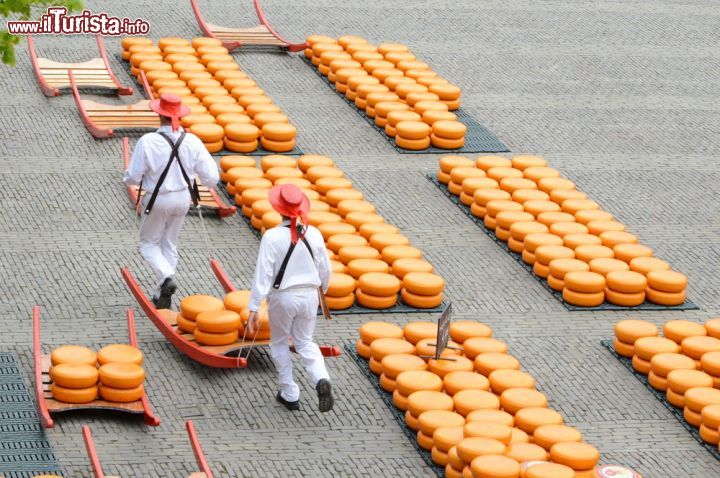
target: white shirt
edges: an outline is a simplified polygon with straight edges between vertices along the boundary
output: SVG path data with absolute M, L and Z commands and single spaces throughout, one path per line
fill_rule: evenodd
M 172 150 L 166 139 L 155 133 L 149 133 L 140 138 L 134 149 L 129 167 L 124 173 L 123 181 L 126 186 L 143 184 L 143 188 L 150 193 L 154 190 L 159 179 L 168 162 Z M 198 176 L 203 186 L 213 189 L 219 180 L 218 168 L 215 162 L 200 139 L 191 133 L 187 133 L 179 149 L 179 157 L 191 183 Z M 182 175 L 179 165 L 174 162 L 169 171 L 160 189 L 159 194 L 186 190 L 188 186 Z M 169 126 L 162 126 L 156 131 L 166 133 L 175 143 L 183 130 L 175 131 Z
M 302 287 L 317 287 L 322 286 L 323 291 L 327 290 L 331 273 L 329 258 L 323 237 L 319 230 L 312 226 L 307 226 L 305 237 L 312 250 L 312 257 L 303 241 L 299 239 L 287 265 L 283 279 L 278 290 Z M 291 244 L 290 227 L 284 227 L 291 223 L 286 220 L 280 225 L 266 231 L 262 238 L 255 271 L 249 306 L 249 311 L 257 311 L 262 301 L 271 290 L 285 256 Z

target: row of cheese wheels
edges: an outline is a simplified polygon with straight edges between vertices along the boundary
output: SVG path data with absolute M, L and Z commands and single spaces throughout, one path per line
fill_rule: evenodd
M 632 359 L 633 368 L 640 373 L 648 376 L 648 381 L 653 388 L 665 392 L 668 402 L 678 408 L 683 408 L 683 414 L 687 422 L 698 428 L 701 438 L 710 444 L 719 445 L 720 441 L 720 318 L 707 320 L 704 324 L 683 320 L 674 320 L 666 322 L 662 327 L 663 337 L 659 336 L 659 330 L 653 323 L 641 320 L 627 320 L 618 322 L 615 327 L 614 349 L 618 354 Z
M 239 66 L 219 40 L 204 37 L 196 38 L 191 41 L 179 38 L 161 38 L 156 47 L 149 38 L 133 38 L 123 39 L 123 56 L 127 56 L 134 72 L 144 71 L 149 84 L 156 94 L 170 93 L 178 95 L 192 113 L 181 119 L 182 126 L 201 138 L 211 153 L 220 152 L 223 148 L 236 152 L 254 152 L 260 143 L 268 151 L 283 152 L 292 150 L 295 146 L 297 131 L 280 109 Z
M 637 306 L 646 301 L 669 306 L 682 304 L 686 298 L 687 277 L 671 270 L 668 263 L 654 257 L 652 249 L 639 244 L 636 236 L 625 231 L 627 227 L 576 188 L 575 184 L 547 165 L 547 161 L 539 156 L 519 155 L 510 159 L 500 156 L 481 156 L 474 161 L 462 156 L 441 157 L 437 177 L 477 217 L 516 253 L 521 254 L 524 262 L 533 266 L 533 273 L 546 279 L 550 288 L 562 292 L 564 301 L 577 306 L 599 306 L 605 301 L 622 306 Z
M 398 293 L 405 304 L 418 308 L 435 308 L 443 302 L 444 279 L 433 273 L 433 266 L 422 257 L 422 252 L 411 245 L 409 239 L 377 213 L 374 207 L 334 163 L 331 158 L 315 155 L 307 155 L 297 158 L 279 155 L 263 156 L 258 169 L 254 158 L 241 156 L 225 156 L 220 159 L 221 179 L 226 182 L 228 193 L 234 196 L 236 202 L 253 227 L 262 232 L 281 223 L 281 216 L 272 207 L 268 199 L 269 190 L 274 185 L 289 183 L 297 185 L 310 200 L 309 225 L 318 227 L 325 240 L 330 256 L 333 273 L 326 298 L 330 308 L 336 310 L 349 308 L 355 303 L 367 308 L 386 309 L 395 306 L 398 300 Z
M 595 474 L 600 454 L 593 446 L 582 443 L 582 435 L 577 429 L 565 425 L 563 417 L 556 411 L 549 408 L 546 395 L 536 390 L 534 377 L 520 370 L 520 362 L 508 352 L 507 344 L 493 337 L 491 327 L 475 321 L 459 321 L 450 324 L 449 332 L 451 340 L 438 361 L 434 357 L 438 326 L 431 322 L 411 322 L 404 327 L 382 322 L 367 322 L 360 327 L 356 349 L 359 355 L 368 360 L 371 371 L 380 377 L 380 386 L 393 396 L 394 405 L 405 412 L 407 426 L 416 432 L 419 446 L 431 452 L 433 461 L 445 468 L 446 476 L 507 477 L 530 476 L 546 477 L 603 476 Z
M 112 344 L 102 348 L 97 352 L 85 347 L 72 345 L 58 347 L 51 352 L 51 366 L 49 373 L 51 381 L 50 392 L 56 401 L 75 404 L 91 403 L 99 398 L 110 402 L 127 403 L 140 400 L 144 393 L 145 372 L 142 366 L 143 356 L 141 351 L 134 346 L 123 344 Z
M 366 39 L 351 35 L 342 36 L 337 39 L 321 35 L 314 35 L 307 38 L 308 47 L 304 53 L 325 77 L 334 83 L 337 91 L 343 94 L 385 131 L 388 136 L 394 137 L 397 146 L 412 150 L 423 150 L 432 145 L 444 149 L 460 149 L 465 143 L 466 127 L 452 111 L 460 107 L 461 89 L 440 77 L 424 62 L 418 61 L 407 46 L 395 43 L 387 43 L 376 46 L 370 45 Z
M 241 336 L 245 336 L 245 328 L 249 314 L 250 290 L 236 290 L 225 295 L 223 299 L 207 295 L 192 295 L 182 298 L 180 305 L 180 311 L 177 315 L 177 326 L 180 332 L 192 335 L 198 344 L 209 346 L 221 346 L 235 344 Z M 269 340 L 271 336 L 267 310 L 267 306 L 264 302 L 258 310 L 259 324 L 259 329 L 255 335 L 248 338 L 256 340 Z

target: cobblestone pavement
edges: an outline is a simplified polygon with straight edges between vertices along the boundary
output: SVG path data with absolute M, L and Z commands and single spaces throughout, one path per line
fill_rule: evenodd
M 238 52 L 235 57 L 299 126 L 300 143 L 306 152 L 331 155 L 386 216 L 423 248 L 445 278 L 457 317 L 488 322 L 537 380 L 558 410 L 602 451 L 604 462 L 621 462 L 641 470 L 646 477 L 720 477 L 720 466 L 650 394 L 598 342 L 611 336 L 615 321 L 636 316 L 660 323 L 671 318 L 705 319 L 719 313 L 720 170 L 716 164 L 720 146 L 720 51 L 717 37 L 720 15 L 715 2 L 698 0 L 638 2 L 562 0 L 362 1 L 266 0 L 266 14 L 282 34 L 298 40 L 311 33 L 362 35 L 374 42 L 397 40 L 409 44 L 418 55 L 464 89 L 464 106 L 515 151 L 541 154 L 633 230 L 662 257 L 690 276 L 689 296 L 702 310 L 689 312 L 595 313 L 569 312 L 423 177 L 436 168 L 436 155 L 399 155 L 297 57 L 278 53 Z M 120 139 L 96 141 L 84 129 L 70 96 L 48 99 L 37 89 L 25 51 L 19 51 L 17 67 L 0 69 L 0 146 L 3 211 L 0 215 L 0 349 L 18 352 L 31 380 L 31 306 L 41 305 L 46 348 L 72 342 L 94 346 L 125 340 L 124 310 L 135 305 L 118 273 L 127 264 L 147 285 L 151 275 L 137 254 L 133 218 L 120 178 Z M 174 350 L 142 315 L 138 317 L 139 340 L 147 358 L 148 392 L 163 425 L 149 430 L 137 421 L 118 417 L 74 415 L 59 419 L 48 435 L 68 477 L 87 477 L 90 471 L 79 434 L 82 423 L 91 424 L 107 472 L 124 476 L 179 477 L 193 472 L 194 464 L 183 421 L 193 418 L 213 469 L 220 477 L 325 476 L 433 477 L 375 392 L 348 356 L 328 361 L 338 394 L 336 412 L 323 416 L 315 411 L 313 391 L 303 384 L 304 409 L 289 415 L 273 402 L 274 370 L 266 352 L 257 352 L 246 371 L 213 370 L 196 364 Z M 170 0 L 111 2 L 86 1 L 89 8 L 152 21 L 152 37 L 198 35 L 189 4 Z M 240 218 L 207 221 L 214 253 L 241 284 L 248 285 L 258 243 Z M 197 218 L 189 218 L 181 235 L 181 293 L 222 293 L 209 268 Z M 358 325 L 373 318 L 400 323 L 424 316 L 345 316 L 319 326 L 318 339 L 329 344 L 355 337 Z M 200 0 L 208 20 L 229 25 L 255 24 L 250 1 Z M 82 61 L 96 52 L 92 38 L 37 39 L 40 51 L 52 59 Z M 131 81 L 123 67 L 113 59 L 121 80 Z M 119 52 L 119 40 L 107 40 L 109 52 Z

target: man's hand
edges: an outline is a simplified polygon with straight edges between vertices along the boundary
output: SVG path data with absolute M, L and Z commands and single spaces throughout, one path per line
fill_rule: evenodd
M 251 336 L 255 336 L 259 329 L 259 318 L 257 312 L 250 312 L 248 317 L 247 326 L 247 331 Z

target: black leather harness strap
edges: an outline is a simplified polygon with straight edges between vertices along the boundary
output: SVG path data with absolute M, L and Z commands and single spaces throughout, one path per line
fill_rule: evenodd
M 168 162 L 159 179 L 145 209 L 145 214 L 149 214 L 153 207 L 159 193 L 161 187 L 165 180 L 171 166 L 176 159 L 183 177 L 188 187 L 193 204 L 196 206 L 199 201 L 199 194 L 197 182 L 191 182 L 183 166 L 179 156 L 179 149 L 185 137 L 186 133 L 182 132 L 177 142 L 174 143 L 171 138 L 164 133 L 159 132 L 157 133 L 167 141 L 171 148 L 171 153 Z
M 288 263 L 297 243 L 291 243 L 289 248 L 284 258 L 280 268 L 276 277 L 273 284 L 273 289 L 279 289 L 285 274 Z M 308 241 L 305 237 L 306 230 L 302 226 L 298 224 L 297 227 L 298 236 L 303 243 L 304 243 L 314 261 L 314 255 Z M 288 224 L 283 227 L 290 227 Z

